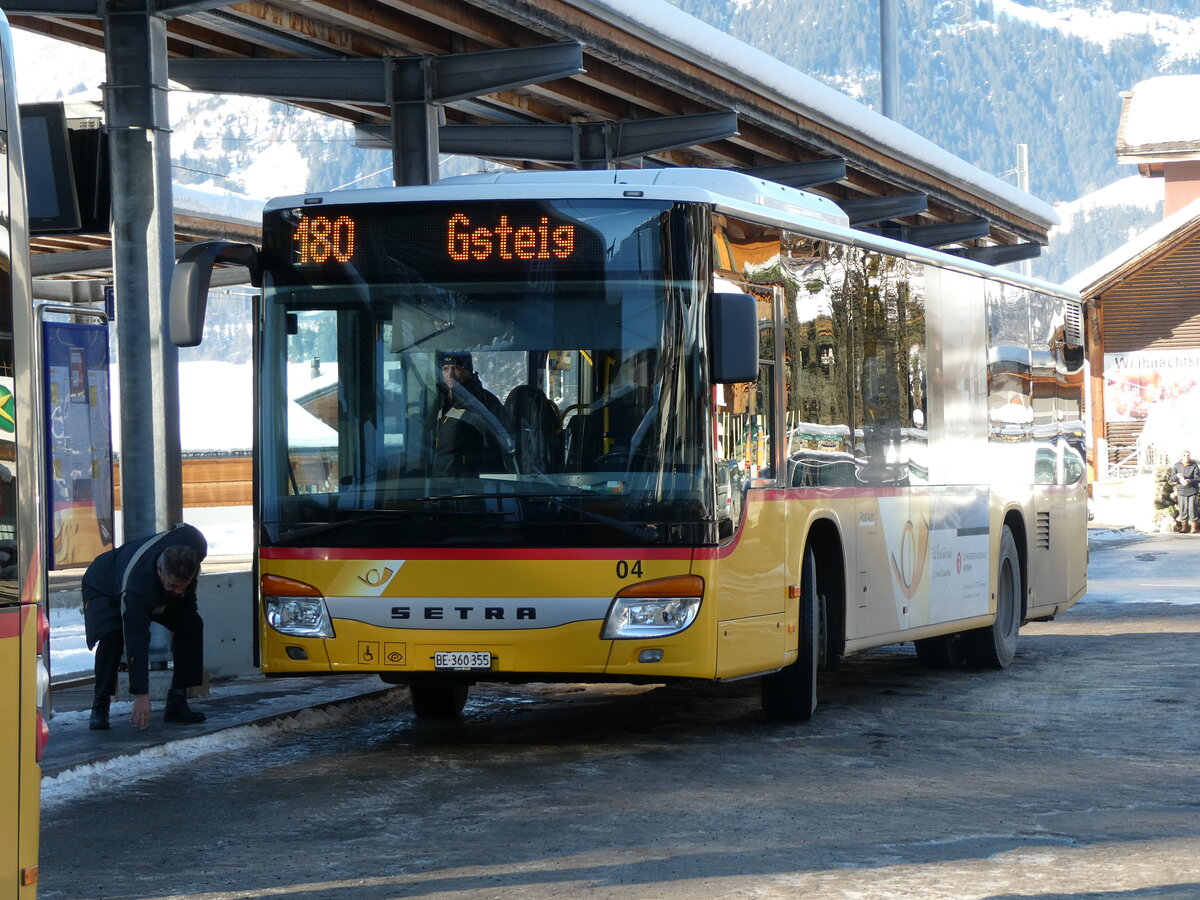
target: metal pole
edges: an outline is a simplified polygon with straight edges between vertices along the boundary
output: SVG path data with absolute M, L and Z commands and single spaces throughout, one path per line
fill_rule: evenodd
M 898 40 L 898 0 L 880 0 L 880 29 L 882 114 L 889 118 L 899 122 L 899 63 Z
M 124 539 L 161 531 L 183 520 L 177 350 L 166 337 L 168 291 L 174 258 L 174 233 L 167 98 L 166 22 L 154 16 L 155 0 L 110 0 L 104 5 L 106 74 L 104 95 L 111 156 L 113 253 L 119 374 L 121 491 Z
M 1028 145 L 1024 143 L 1017 144 L 1018 158 L 1016 171 L 1018 187 L 1026 193 L 1030 193 L 1030 185 L 1028 151 Z M 1032 261 L 1027 259 L 1021 262 L 1021 273 L 1027 277 L 1032 275 Z

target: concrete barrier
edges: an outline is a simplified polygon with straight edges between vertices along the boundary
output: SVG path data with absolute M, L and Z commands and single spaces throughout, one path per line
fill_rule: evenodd
M 197 587 L 198 610 L 204 621 L 204 656 L 206 680 L 242 676 L 258 672 L 253 663 L 254 619 L 252 601 L 253 584 L 250 571 L 230 571 L 201 574 Z M 64 622 L 78 622 L 79 643 L 83 642 L 83 618 L 81 594 L 78 583 L 61 582 L 50 591 L 49 599 L 57 628 Z M 170 656 L 168 631 L 154 623 L 151 632 L 150 658 L 152 669 L 151 696 L 165 692 L 169 674 L 161 671 Z M 51 663 L 56 681 L 91 675 L 90 662 L 86 671 L 72 672 L 56 666 L 52 654 Z M 128 690 L 123 672 L 119 679 L 118 697 Z
M 253 637 L 255 624 L 253 606 L 253 585 L 250 571 L 201 574 L 197 590 L 198 608 L 204 622 L 204 651 L 205 667 L 211 678 L 218 678 L 251 674 L 257 671 L 253 663 Z

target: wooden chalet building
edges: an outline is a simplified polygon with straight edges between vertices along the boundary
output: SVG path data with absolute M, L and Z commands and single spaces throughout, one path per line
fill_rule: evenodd
M 1118 161 L 1136 164 L 1142 177 L 1164 178 L 1164 220 L 1067 282 L 1084 296 L 1090 381 L 1089 390 L 1092 476 L 1099 480 L 1149 469 L 1156 463 L 1175 458 L 1185 448 L 1200 454 L 1200 109 L 1194 101 L 1200 94 L 1200 75 L 1157 77 L 1140 83 L 1124 95 L 1116 148 Z

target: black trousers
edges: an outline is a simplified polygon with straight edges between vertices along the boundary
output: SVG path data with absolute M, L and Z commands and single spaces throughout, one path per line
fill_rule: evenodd
M 174 665 L 171 689 L 184 689 L 202 684 L 203 660 L 203 620 L 193 606 L 184 606 L 150 617 L 172 633 L 171 648 Z M 123 629 L 117 628 L 102 636 L 95 646 L 95 698 L 103 698 L 115 694 L 118 671 L 124 648 Z

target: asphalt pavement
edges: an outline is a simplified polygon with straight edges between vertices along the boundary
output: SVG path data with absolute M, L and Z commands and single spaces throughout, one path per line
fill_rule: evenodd
M 243 726 L 263 724 L 313 708 L 320 708 L 403 688 L 385 685 L 375 675 L 350 675 L 292 678 L 270 678 L 255 674 L 210 683 L 209 695 L 189 702 L 207 715 L 206 722 L 195 725 L 167 724 L 162 719 L 163 702 L 155 702 L 151 727 L 140 731 L 128 722 L 129 703 L 113 703 L 110 731 L 90 731 L 87 725 L 92 698 L 91 682 L 76 682 L 52 687 L 50 738 L 42 763 L 43 774 L 49 777 L 74 768 L 95 764 L 183 740 Z M 1097 566 L 1097 550 L 1143 541 L 1150 541 L 1178 556 L 1200 555 L 1200 535 L 1155 535 L 1117 526 L 1097 525 L 1089 531 L 1089 542 L 1093 549 L 1092 566 Z
M 375 675 L 348 675 L 294 678 L 268 678 L 259 674 L 210 683 L 208 696 L 188 701 L 192 707 L 205 713 L 207 721 L 194 725 L 163 722 L 163 702 L 153 702 L 152 724 L 145 730 L 136 729 L 129 721 L 130 702 L 112 704 L 109 731 L 92 731 L 87 727 L 94 688 L 90 682 L 52 689 L 50 739 L 42 760 L 43 776 L 51 777 L 70 769 L 95 764 L 184 740 L 246 726 L 263 724 L 313 708 L 320 708 L 400 688 L 384 684 Z

